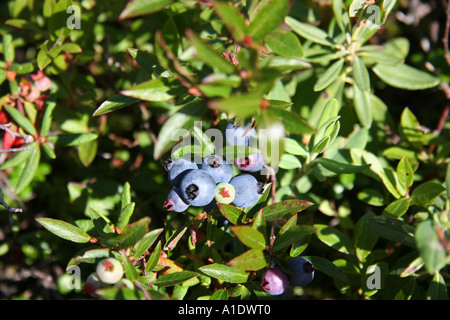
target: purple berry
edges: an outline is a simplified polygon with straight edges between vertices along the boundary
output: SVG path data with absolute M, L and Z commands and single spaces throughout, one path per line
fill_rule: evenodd
M 241 174 L 232 178 L 229 183 L 235 188 L 235 197 L 232 203 L 238 207 L 249 207 L 254 205 L 259 199 L 264 190 L 264 183 L 257 181 L 256 178 L 249 174 Z
M 168 171 L 168 177 L 170 182 L 175 186 L 179 186 L 181 179 L 189 170 L 193 170 L 198 169 L 198 166 L 192 161 L 188 159 L 182 158 L 178 158 L 178 159 L 166 161 L 166 167 Z
M 288 285 L 288 276 L 277 267 L 271 267 L 265 271 L 262 277 L 261 285 L 262 289 L 272 295 L 281 295 L 286 289 Z
M 186 173 L 181 180 L 180 185 L 180 189 L 182 198 L 188 203 L 192 205 L 197 207 L 204 206 L 208 204 L 214 199 L 216 191 L 216 184 L 212 176 L 204 170 L 199 169 L 197 170 L 192 170 Z
M 182 199 L 180 190 L 178 187 L 174 187 L 169 193 L 165 202 L 164 203 L 163 207 L 167 209 L 168 211 L 183 212 L 187 210 L 190 205 L 187 203 Z
M 233 169 L 232 165 L 228 163 L 224 157 L 220 155 L 207 155 L 203 160 L 201 166 L 200 164 L 200 169 L 204 170 L 212 176 L 216 183 L 220 183 L 223 182 L 228 183 L 231 178 L 233 173 Z
M 306 258 L 301 256 L 298 256 L 293 258 L 288 261 L 288 265 L 292 273 L 289 276 L 289 281 L 295 286 L 305 286 L 309 284 L 313 280 L 315 271 L 313 264 Z

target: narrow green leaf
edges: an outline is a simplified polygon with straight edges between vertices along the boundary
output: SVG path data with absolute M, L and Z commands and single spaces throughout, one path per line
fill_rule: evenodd
M 13 38 L 11 34 L 7 33 L 5 34 L 3 34 L 2 45 L 3 43 L 3 54 L 5 61 L 10 63 L 14 62 L 15 58 L 15 50 L 13 42 Z
M 344 174 L 357 173 L 365 169 L 370 167 L 370 164 L 360 165 L 353 165 L 339 162 L 335 160 L 326 158 L 317 158 L 316 161 L 318 163 L 325 167 L 327 169 L 338 174 Z
M 366 128 L 370 128 L 372 124 L 373 120 L 372 106 L 371 104 L 370 93 L 361 90 L 358 85 L 353 84 L 353 93 L 354 95 L 353 100 L 356 114 L 360 123 Z
M 196 272 L 188 271 L 180 271 L 178 272 L 174 272 L 160 276 L 153 284 L 159 287 L 162 287 L 173 286 L 177 284 L 183 283 L 183 282 L 188 280 L 199 276 L 200 274 Z
M 313 133 L 314 130 L 309 123 L 298 114 L 292 111 L 270 106 L 264 110 L 264 114 L 270 119 L 274 120 L 279 120 L 283 125 L 286 131 L 292 134 L 300 134 L 300 135 Z
M 56 145 L 69 147 L 71 146 L 75 146 L 97 139 L 98 135 L 97 133 L 87 133 L 83 134 L 61 134 L 57 135 L 49 136 L 49 142 L 51 142 L 55 144 Z
M 327 33 L 321 29 L 312 25 L 298 21 L 288 15 L 285 19 L 285 23 L 290 27 L 291 27 L 294 32 L 306 39 L 322 45 L 330 47 L 334 47 L 334 42 L 329 37 Z
M 135 206 L 135 202 L 131 202 L 124 208 L 120 212 L 117 224 L 117 228 L 120 229 L 122 229 L 126 227 L 126 226 L 129 222 L 130 218 L 134 211 Z
M 195 49 L 198 58 L 212 68 L 227 74 L 235 72 L 235 68 L 232 64 L 225 60 L 225 58 L 214 50 L 199 37 L 189 29 L 185 31 L 189 41 Z
M 237 94 L 230 97 L 229 98 L 213 100 L 208 103 L 208 107 L 212 109 L 221 111 L 244 119 L 256 114 L 261 108 L 261 104 L 263 100 L 260 93 L 246 93 L 244 94 Z
M 306 258 L 310 260 L 313 265 L 315 269 L 333 278 L 335 278 L 345 282 L 349 282 L 347 278 L 341 269 L 334 264 L 332 262 L 325 258 L 317 256 L 306 256 Z
M 39 166 L 41 153 L 40 149 L 36 149 L 27 160 L 23 169 L 20 175 L 20 177 L 15 188 L 15 192 L 18 194 L 24 190 L 32 181 L 36 173 Z
M 326 69 L 324 73 L 323 73 L 319 76 L 317 81 L 314 86 L 314 91 L 320 91 L 327 88 L 327 87 L 333 83 L 340 74 L 344 65 L 345 60 L 343 59 L 339 59 Z
M 133 249 L 134 254 L 133 255 L 133 259 L 135 259 L 139 257 L 145 253 L 153 244 L 161 233 L 162 233 L 164 229 L 162 228 L 158 228 L 160 229 L 156 229 L 149 232 L 141 239 L 136 243 Z
M 356 55 L 354 55 L 353 58 L 353 62 L 352 66 L 353 76 L 355 82 L 359 89 L 365 92 L 369 92 L 370 90 L 370 79 L 368 71 L 366 67 L 360 58 Z
M 49 231 L 58 236 L 66 240 L 78 243 L 84 243 L 88 242 L 91 238 L 87 233 L 83 231 L 79 228 L 71 224 L 64 221 L 50 218 L 35 218 L 39 223 Z
M 79 159 L 85 167 L 87 167 L 92 163 L 95 158 L 97 154 L 98 144 L 98 140 L 93 140 L 78 145 L 78 151 L 77 149 Z
M 234 206 L 233 205 L 225 204 L 217 203 L 219 210 L 226 219 L 235 225 L 239 225 L 243 223 L 247 219 L 246 216 L 245 212 Z
M 159 260 L 161 253 L 161 241 L 159 241 L 156 246 L 153 252 L 150 256 L 148 260 L 146 265 L 145 270 L 147 272 L 153 271 Z
M 16 108 L 10 107 L 12 106 L 5 105 L 4 107 L 10 116 L 11 116 L 18 126 L 25 130 L 27 133 L 34 136 L 37 132 L 34 126 L 31 121 Z
M 293 214 L 300 212 L 313 205 L 314 204 L 308 201 L 304 200 L 291 199 L 293 200 L 284 200 L 270 205 L 263 208 L 263 213 L 265 217 L 266 221 L 272 221 L 284 218 Z
M 34 151 L 30 150 L 23 150 L 25 151 L 18 152 L 11 158 L 6 161 L 0 166 L 0 170 L 3 170 L 16 167 L 25 161 L 34 154 Z M 28 145 L 31 148 L 36 148 L 36 142 L 34 142 Z
M 278 27 L 283 22 L 284 18 L 288 13 L 290 9 L 290 0 L 278 0 L 276 1 L 270 1 L 266 3 L 251 21 L 248 30 L 248 36 L 250 36 L 252 41 L 261 41 L 267 35 Z
M 127 279 L 133 282 L 139 279 L 139 275 L 138 272 L 133 264 L 128 257 L 123 251 L 121 254 L 122 258 L 122 262 L 124 267 L 125 274 Z
M 280 232 L 276 237 L 273 248 L 274 251 L 278 251 L 283 249 L 295 243 L 300 242 L 304 239 L 313 234 L 316 230 L 314 227 L 306 225 L 296 225 L 292 226 L 286 230 L 282 229 L 283 232 Z M 283 228 L 286 226 L 284 224 Z
M 111 112 L 115 111 L 130 105 L 139 101 L 141 100 L 131 97 L 120 94 L 118 94 L 111 97 L 109 98 L 100 105 L 95 111 L 92 116 L 98 116 Z
M 244 270 L 239 269 L 229 266 L 217 263 L 206 265 L 197 269 L 201 270 L 200 271 L 207 275 L 222 281 L 233 283 L 242 283 L 247 281 L 248 277 L 248 273 Z
M 221 20 L 225 25 L 232 35 L 237 42 L 242 41 L 247 32 L 247 27 L 244 19 L 238 12 L 235 7 L 226 2 L 222 1 L 217 1 L 213 1 L 213 6 L 217 14 L 221 19 Z
M 412 186 L 414 179 L 414 172 L 411 165 L 408 160 L 406 156 L 403 156 L 399 163 L 398 162 L 396 173 L 397 171 L 398 184 L 399 182 L 398 188 L 399 192 L 403 195 L 406 195 L 409 191 L 410 187 Z
M 209 300 L 228 300 L 228 290 L 224 289 L 218 289 L 212 294 Z
M 403 64 L 393 65 L 381 64 L 377 64 L 373 69 L 376 75 L 383 81 L 389 85 L 398 88 L 409 90 L 421 90 L 431 88 L 436 86 L 440 83 L 440 79 L 426 72 L 422 71 L 410 66 Z
M 371 230 L 377 234 L 381 237 L 392 241 L 399 242 L 411 247 L 415 247 L 415 241 L 412 232 L 411 227 L 406 223 L 398 219 L 386 216 L 375 216 L 368 219 Z
M 273 52 L 277 54 L 283 56 L 290 57 L 303 58 L 303 49 L 300 42 L 298 38 L 294 33 L 286 31 L 282 31 L 280 29 L 266 36 L 264 40 L 267 47 Z
M 69 262 L 66 267 L 66 270 L 72 266 L 79 265 L 77 264 L 84 263 L 89 263 L 93 264 L 104 258 L 106 258 L 110 256 L 110 249 L 108 248 L 91 249 L 93 248 L 91 247 L 82 250 L 75 255 Z
M 122 232 L 123 238 L 119 245 L 120 249 L 126 249 L 131 247 L 135 245 L 139 241 L 143 238 L 148 231 L 148 226 L 150 222 L 150 217 L 145 217 L 132 224 L 128 225 L 124 228 Z
M 291 170 L 301 168 L 301 163 L 299 159 L 293 155 L 289 154 L 283 154 L 281 157 L 279 165 L 280 168 L 287 170 Z
M 257 230 L 249 226 L 232 226 L 230 229 L 238 238 L 244 245 L 250 248 L 255 249 L 264 250 L 266 247 L 266 241 L 264 235 Z
M 131 88 L 121 91 L 122 95 L 146 101 L 158 102 L 163 101 L 167 101 L 175 97 L 168 92 L 172 89 L 161 79 L 153 79 L 137 85 Z M 129 103 L 131 100 L 128 100 Z M 133 101 L 132 103 L 137 101 Z
M 56 103 L 56 95 L 51 93 L 48 99 L 44 110 L 44 114 L 41 123 L 40 135 L 43 137 L 46 137 L 50 129 L 53 117 L 53 112 L 55 109 L 57 104 Z
M 172 0 L 133 0 L 128 2 L 127 6 L 124 9 L 119 16 L 119 20 L 122 20 L 139 16 L 146 15 L 160 11 L 172 2 Z

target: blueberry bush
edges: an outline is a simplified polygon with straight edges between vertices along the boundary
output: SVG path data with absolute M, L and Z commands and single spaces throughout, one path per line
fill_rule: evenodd
M 1 3 L 0 122 L 3 143 L 0 158 L 1 179 L 0 246 L 0 297 L 8 299 L 214 300 L 299 299 L 448 299 L 450 251 L 450 133 L 449 106 L 450 56 L 449 49 L 450 1 L 366 0 L 180 0 L 103 0 L 9 0 Z

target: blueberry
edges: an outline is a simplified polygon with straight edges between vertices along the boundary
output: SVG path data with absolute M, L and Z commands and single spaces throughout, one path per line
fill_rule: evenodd
M 305 286 L 309 284 L 313 280 L 314 276 L 315 270 L 311 262 L 307 258 L 300 256 L 298 256 L 293 258 L 288 261 L 288 265 L 292 273 L 289 276 L 289 281 L 295 286 Z
M 235 196 L 235 189 L 232 184 L 222 182 L 216 185 L 216 189 L 215 200 L 219 203 L 223 203 L 228 204 L 232 202 L 234 200 Z
M 180 189 L 177 187 L 175 187 L 171 189 L 163 206 L 165 208 L 169 211 L 182 212 L 186 211 L 190 205 L 187 203 L 182 199 Z
M 96 269 L 96 273 L 101 282 L 111 284 L 117 283 L 123 276 L 124 270 L 120 261 L 114 258 L 106 258 L 98 263 Z
M 220 183 L 223 182 L 228 183 L 231 178 L 233 173 L 233 169 L 232 165 L 228 163 L 224 157 L 220 155 L 207 155 L 203 160 L 201 166 L 200 164 L 200 169 L 204 170 L 212 176 L 216 183 Z
M 256 136 L 256 131 L 253 127 L 249 130 L 251 123 L 246 124 L 248 125 L 243 126 L 237 125 L 239 126 L 234 126 L 234 121 L 230 121 L 227 125 L 225 129 L 225 140 L 228 145 L 234 145 L 249 146 L 251 142 L 252 137 Z
M 262 277 L 261 285 L 262 289 L 272 295 L 281 295 L 286 289 L 288 285 L 288 276 L 277 267 L 275 266 L 270 268 L 265 271 Z
M 180 184 L 181 195 L 186 202 L 192 205 L 197 207 L 204 206 L 208 204 L 214 199 L 216 191 L 216 184 L 214 180 L 211 175 L 204 170 L 199 169 L 197 170 L 192 170 L 186 173 L 182 178 Z
M 264 184 L 262 182 L 258 182 L 255 177 L 249 174 L 241 174 L 232 178 L 229 183 L 235 188 L 235 198 L 232 203 L 236 206 L 241 207 L 249 207 L 254 205 L 258 200 L 263 192 L 263 188 Z
M 238 158 L 234 160 L 236 167 L 242 171 L 251 172 L 255 172 L 259 171 L 263 168 L 265 163 L 262 155 L 259 151 L 258 153 L 250 155 L 247 157 L 242 158 Z
M 169 180 L 174 186 L 178 186 L 180 182 L 182 177 L 190 170 L 198 169 L 198 166 L 192 161 L 188 159 L 182 158 L 178 158 L 178 159 L 166 161 L 166 167 L 168 171 L 168 176 Z

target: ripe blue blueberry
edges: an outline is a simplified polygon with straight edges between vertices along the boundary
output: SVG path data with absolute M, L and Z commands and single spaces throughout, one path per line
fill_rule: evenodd
M 314 267 L 310 261 L 306 257 L 298 256 L 293 258 L 288 261 L 288 265 L 292 273 L 289 276 L 289 281 L 295 286 L 305 286 L 309 284 L 313 280 L 315 271 Z
M 248 207 L 252 206 L 257 202 L 264 190 L 264 183 L 257 181 L 256 178 L 249 174 L 241 174 L 232 178 L 229 183 L 235 188 L 235 197 L 232 203 L 238 207 Z
M 261 285 L 262 289 L 272 295 L 281 295 L 286 289 L 288 285 L 288 278 L 286 274 L 277 267 L 275 266 L 270 268 L 265 271 L 262 277 Z
M 203 160 L 201 166 L 200 164 L 200 169 L 204 170 L 212 176 L 216 183 L 220 183 L 223 182 L 228 183 L 231 178 L 233 173 L 233 169 L 232 165 L 228 163 L 224 157 L 220 155 L 207 155 Z
M 249 129 L 251 123 L 244 126 L 234 126 L 234 122 L 232 119 L 227 125 L 225 129 L 225 140 L 228 145 L 234 145 L 249 146 L 251 142 L 251 138 L 252 140 L 256 134 L 256 130 L 253 128 Z
M 216 190 L 216 184 L 214 180 L 211 175 L 204 170 L 199 169 L 197 170 L 192 170 L 186 173 L 182 178 L 180 184 L 181 195 L 185 201 L 193 206 L 199 207 L 204 206 L 208 204 L 214 199 Z
M 178 186 L 180 182 L 182 177 L 190 170 L 198 169 L 198 166 L 192 161 L 188 159 L 182 158 L 178 158 L 178 159 L 166 161 L 166 167 L 168 171 L 168 176 L 169 180 L 174 186 Z
M 182 212 L 186 211 L 190 205 L 187 203 L 182 199 L 180 189 L 177 187 L 175 187 L 171 189 L 163 206 L 165 208 L 169 211 Z

